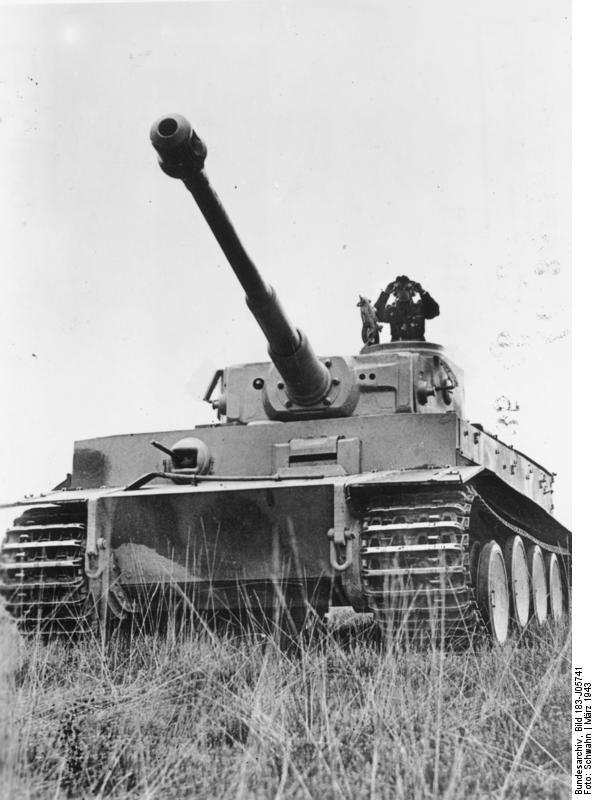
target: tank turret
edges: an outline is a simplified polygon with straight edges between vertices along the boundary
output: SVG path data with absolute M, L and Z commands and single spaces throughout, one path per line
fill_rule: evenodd
M 246 302 L 267 339 L 269 355 L 276 369 L 265 377 L 252 378 L 253 388 L 264 390 L 266 407 L 271 418 L 325 415 L 332 416 L 348 414 L 353 406 L 352 370 L 340 359 L 325 362 L 317 358 L 305 334 L 292 324 L 282 307 L 273 288 L 265 282 L 244 247 L 204 170 L 207 149 L 188 121 L 181 115 L 171 114 L 160 118 L 153 124 L 150 135 L 151 141 L 158 153 L 160 166 L 167 175 L 181 179 L 194 198 L 246 294 Z

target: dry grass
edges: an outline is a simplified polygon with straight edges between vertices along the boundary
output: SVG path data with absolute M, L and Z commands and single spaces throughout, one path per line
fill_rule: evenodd
M 212 636 L 202 632 L 157 636 L 115 637 L 104 650 L 96 640 L 72 645 L 20 641 L 8 620 L 2 620 L 0 673 L 2 798 L 250 798 L 424 798 L 564 798 L 570 795 L 571 752 L 569 719 L 570 687 L 569 636 L 566 627 L 532 633 L 501 648 L 479 645 L 469 650 L 448 653 L 436 647 L 402 650 L 382 645 L 345 621 L 340 628 L 302 639 L 288 649 L 277 637 L 228 631 Z

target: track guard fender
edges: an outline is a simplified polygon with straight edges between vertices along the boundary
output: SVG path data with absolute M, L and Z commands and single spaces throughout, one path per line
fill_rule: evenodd
M 359 514 L 361 503 L 372 494 L 381 492 L 402 486 L 414 485 L 449 484 L 465 484 L 470 482 L 480 473 L 486 470 L 483 466 L 431 467 L 406 470 L 393 470 L 371 473 L 346 481 L 345 488 L 347 499 L 353 509 L 354 513 Z

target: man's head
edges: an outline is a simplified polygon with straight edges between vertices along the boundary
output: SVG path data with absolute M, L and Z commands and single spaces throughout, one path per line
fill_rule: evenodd
M 398 302 L 410 302 L 415 291 L 414 285 L 406 275 L 402 275 L 395 278 L 393 293 Z

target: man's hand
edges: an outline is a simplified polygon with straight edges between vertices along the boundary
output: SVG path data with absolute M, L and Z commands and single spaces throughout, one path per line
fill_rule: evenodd
M 414 292 L 421 294 L 424 292 L 423 288 L 420 283 L 416 282 L 413 282 L 412 285 Z
M 386 293 L 391 294 L 394 292 L 396 285 L 396 281 L 392 281 L 386 286 L 385 291 Z

